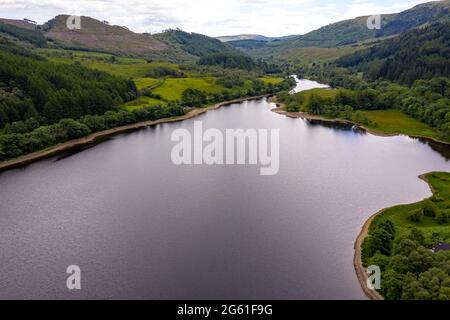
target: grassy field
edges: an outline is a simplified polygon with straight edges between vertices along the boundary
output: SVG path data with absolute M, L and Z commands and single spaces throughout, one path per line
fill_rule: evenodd
M 405 114 L 399 110 L 378 110 L 374 111 L 364 111 L 365 116 L 376 125 L 367 126 L 374 131 L 384 134 L 404 134 L 408 135 L 428 137 L 440 140 L 442 138 L 440 134 L 429 126 Z
M 271 84 L 277 84 L 283 81 L 283 79 L 279 77 L 270 77 L 266 76 L 260 79 L 263 80 L 266 85 Z
M 424 216 L 420 222 L 414 222 L 410 221 L 409 216 L 410 212 L 414 210 L 423 208 L 427 200 L 425 200 L 420 202 L 412 204 L 393 207 L 386 210 L 376 218 L 376 222 L 388 219 L 394 223 L 396 231 L 399 236 L 409 233 L 410 229 L 414 227 L 418 228 L 427 236 L 431 237 L 434 233 L 438 234 L 446 241 L 450 241 L 450 222 L 439 224 L 436 219 Z M 439 173 L 435 172 L 426 175 L 425 177 L 435 191 L 435 193 L 430 200 L 441 210 L 450 214 L 450 173 Z
M 153 88 L 158 85 L 162 84 L 164 81 L 160 79 L 150 78 L 136 78 L 138 79 L 134 79 L 134 81 L 138 89 L 149 88 Z
M 145 78 L 147 73 L 156 67 L 163 66 L 176 70 L 180 69 L 178 65 L 172 63 L 155 61 L 150 63 L 143 59 L 120 57 L 115 57 L 114 63 L 111 59 L 112 55 L 103 53 L 71 50 L 47 49 L 36 49 L 37 53 L 46 57 L 51 61 L 62 63 L 71 63 L 78 62 L 87 67 L 106 72 L 113 75 L 129 78 Z
M 145 78 L 146 74 L 156 67 L 161 66 L 170 67 L 168 68 L 177 69 L 179 66 L 169 63 L 165 62 L 139 63 L 113 63 L 100 61 L 88 60 L 84 60 L 86 61 L 81 61 L 82 65 L 95 69 L 106 72 L 111 74 L 128 78 Z
M 201 90 L 207 92 L 213 93 L 217 93 L 221 92 L 224 88 L 220 86 L 215 83 L 215 78 L 211 77 L 207 77 L 203 78 L 174 78 L 166 79 L 162 85 L 152 91 L 159 95 L 168 100 L 173 101 L 181 99 L 182 94 L 185 89 L 191 88 Z
M 146 97 L 145 96 L 129 102 L 124 105 L 123 107 L 127 110 L 131 111 L 142 108 L 150 106 L 160 105 L 162 106 L 167 105 L 167 102 L 160 100 L 152 98 Z

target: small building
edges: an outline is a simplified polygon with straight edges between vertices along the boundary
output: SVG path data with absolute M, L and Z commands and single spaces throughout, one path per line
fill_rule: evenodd
M 439 242 L 432 250 L 432 252 L 437 253 L 435 252 L 444 251 L 450 251 L 450 244 L 442 242 Z

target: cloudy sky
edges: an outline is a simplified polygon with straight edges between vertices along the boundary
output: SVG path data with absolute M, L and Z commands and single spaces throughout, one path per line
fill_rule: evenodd
M 211 36 L 230 35 L 245 33 L 255 33 L 271 36 L 278 36 L 294 34 L 303 34 L 322 26 L 333 22 L 358 16 L 398 12 L 420 3 L 427 2 L 426 0 L 347 0 L 215 0 L 0 0 L 0 17 L 17 19 L 28 18 L 43 23 L 58 14 L 66 14 L 90 16 L 97 19 L 109 21 L 114 24 L 127 26 L 134 31 L 155 33 L 170 28 L 180 28 L 187 31 L 206 34 Z

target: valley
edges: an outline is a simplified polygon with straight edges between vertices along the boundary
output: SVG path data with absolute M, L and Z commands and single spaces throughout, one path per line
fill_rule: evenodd
M 98 17 L 80 16 L 80 27 L 67 28 L 68 15 L 62 12 L 40 25 L 29 19 L 0 18 L 0 231 L 2 275 L 7 275 L 0 291 L 1 299 L 71 299 L 70 293 L 59 290 L 60 279 L 53 276 L 74 262 L 82 265 L 90 280 L 79 296 L 85 299 L 327 299 L 450 300 L 449 252 L 434 252 L 437 245 L 450 242 L 450 164 L 450 0 L 427 2 L 405 10 L 381 15 L 381 27 L 373 29 L 367 27 L 368 14 L 335 22 L 305 33 L 290 32 L 285 36 L 266 36 L 259 30 L 216 37 L 183 30 L 171 24 L 157 32 L 137 32 L 130 26 L 116 25 Z M 368 266 L 380 268 L 382 287 L 375 291 L 365 287 Z M 261 140 L 251 140 L 262 132 L 277 133 L 261 154 L 251 154 L 261 146 Z M 235 156 L 235 144 L 223 145 L 225 132 L 237 133 L 228 140 L 250 150 Z M 175 132 L 185 132 L 187 144 L 173 138 Z M 174 161 L 173 143 L 178 141 L 179 157 Z M 194 163 L 189 155 L 200 155 Z

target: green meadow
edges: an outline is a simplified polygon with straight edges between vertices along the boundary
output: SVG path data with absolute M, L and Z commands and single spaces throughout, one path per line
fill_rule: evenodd
M 199 74 L 188 70 L 184 72 L 186 77 L 173 78 L 169 77 L 156 78 L 147 76 L 153 69 L 163 67 L 176 71 L 180 71 L 180 67 L 176 64 L 167 62 L 153 61 L 147 61 L 143 59 L 120 57 L 114 57 L 110 54 L 103 53 L 72 50 L 50 49 L 37 49 L 36 52 L 41 55 L 54 62 L 63 63 L 79 63 L 84 66 L 114 75 L 133 79 L 138 89 L 149 89 L 154 95 L 162 97 L 160 99 L 143 96 L 135 100 L 125 104 L 124 108 L 128 110 L 134 110 L 148 106 L 161 105 L 167 105 L 167 101 L 175 101 L 180 100 L 183 92 L 189 88 L 200 90 L 209 93 L 220 93 L 226 90 L 239 90 L 243 88 L 236 88 L 228 89 L 216 83 L 217 78 L 212 76 Z M 284 79 L 277 77 L 264 76 L 260 78 L 266 85 L 280 83 Z M 251 81 L 246 80 L 243 89 L 251 87 Z
M 165 99 L 171 101 L 180 100 L 183 92 L 184 91 L 189 88 L 191 88 L 203 91 L 210 93 L 219 93 L 224 90 L 224 88 L 216 84 L 216 78 L 212 77 L 205 77 L 201 78 L 171 78 L 165 79 L 162 85 L 153 90 L 153 93 L 159 95 Z
M 389 135 L 402 134 L 414 136 L 428 137 L 440 140 L 442 136 L 435 130 L 426 124 L 419 121 L 407 115 L 399 110 L 376 110 L 374 111 L 364 111 L 364 115 L 374 124 L 366 125 L 366 126 L 375 132 Z

